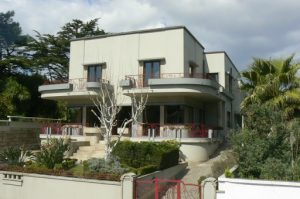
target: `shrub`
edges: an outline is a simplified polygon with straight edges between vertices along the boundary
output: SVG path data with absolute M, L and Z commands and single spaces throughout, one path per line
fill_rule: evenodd
M 36 161 L 37 163 L 45 166 L 50 169 L 53 169 L 56 163 L 57 164 L 62 164 L 63 162 L 65 153 L 69 150 L 70 144 L 69 145 L 70 140 L 68 139 L 49 139 L 46 143 L 41 146 L 41 151 L 36 154 Z
M 300 175 L 298 168 L 300 165 L 298 161 L 300 153 L 299 147 L 300 140 L 299 125 L 299 121 L 291 120 L 287 120 L 281 115 L 284 115 L 282 111 L 268 105 L 252 105 L 245 113 L 245 128 L 238 130 L 231 135 L 231 142 L 233 149 L 236 153 L 238 158 L 239 168 L 237 173 L 239 177 L 248 178 L 257 178 L 277 180 L 298 180 Z
M 151 167 L 155 165 L 157 169 L 164 169 L 178 164 L 179 156 L 179 143 L 171 141 L 161 142 L 140 142 L 122 141 L 117 144 L 112 153 L 115 156 L 120 158 L 121 164 L 134 168 L 139 168 L 147 166 Z
M 141 167 L 136 170 L 136 174 L 141 175 L 143 175 L 154 172 L 155 171 L 158 169 L 157 166 L 158 165 L 146 165 L 148 166 Z
M 111 173 L 122 174 L 129 170 L 128 169 L 122 168 L 118 160 L 114 158 L 112 158 L 106 161 L 102 158 L 101 159 L 97 158 L 92 158 L 87 161 L 88 169 L 88 171 L 92 172 L 105 173 Z
M 234 176 L 235 175 L 231 172 L 229 168 L 226 168 L 224 172 L 226 178 L 233 178 Z
M 32 152 L 21 147 L 12 147 L 5 149 L 1 152 L 0 153 L 0 162 L 12 165 L 17 165 L 22 166 L 24 165 L 26 161 L 28 161 L 32 159 Z

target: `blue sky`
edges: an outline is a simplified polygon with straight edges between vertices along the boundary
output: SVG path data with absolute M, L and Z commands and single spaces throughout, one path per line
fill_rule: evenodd
M 15 20 L 20 22 L 24 33 L 34 35 L 33 29 L 43 33 L 56 33 L 59 28 L 71 20 L 77 18 L 85 21 L 95 18 L 100 18 L 98 26 L 108 32 L 120 32 L 140 29 L 161 27 L 179 25 L 185 25 L 197 38 L 205 47 L 206 51 L 225 50 L 239 69 L 246 69 L 251 62 L 253 57 L 271 58 L 272 57 L 283 57 L 295 53 L 297 58 L 300 58 L 300 0 L 0 0 L 0 12 L 11 10 L 16 12 Z

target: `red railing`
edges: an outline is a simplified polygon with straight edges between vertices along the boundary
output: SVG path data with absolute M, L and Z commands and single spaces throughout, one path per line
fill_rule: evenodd
M 80 124 L 73 124 L 51 123 L 43 123 L 41 129 L 41 134 L 50 135 L 83 135 L 83 126 Z
M 125 79 L 130 80 L 132 81 L 135 87 L 144 87 L 148 86 L 148 79 L 159 79 L 178 78 L 192 78 L 205 79 L 209 79 L 215 81 L 217 84 L 218 82 L 212 77 L 214 76 L 208 73 L 202 74 L 204 73 L 192 73 L 194 74 L 186 73 L 162 73 L 158 75 L 154 74 L 150 74 L 149 76 L 143 75 L 145 74 L 137 75 L 129 75 L 125 76 Z
M 168 180 L 155 178 L 151 180 L 136 180 L 135 183 L 135 198 L 138 199 L 151 198 L 158 199 L 162 198 L 183 199 L 202 199 L 202 190 L 201 185 L 196 184 L 186 183 L 184 181 L 178 180 Z
M 151 123 L 149 124 L 144 124 L 143 126 L 143 130 L 142 135 L 145 136 L 151 137 L 172 138 L 208 138 L 209 136 L 209 129 L 213 130 L 213 137 L 217 137 L 219 128 L 215 127 L 207 126 L 205 124 L 201 123 L 178 124 L 169 124 L 161 125 L 158 123 Z
M 74 79 L 64 80 L 60 80 L 48 81 L 44 82 L 44 85 L 57 84 L 69 83 L 73 85 L 73 91 L 82 91 L 87 90 L 87 83 L 90 82 L 99 82 L 105 84 L 109 84 L 109 81 L 105 79 L 98 79 L 98 81 L 91 81 L 86 78 L 76 78 Z

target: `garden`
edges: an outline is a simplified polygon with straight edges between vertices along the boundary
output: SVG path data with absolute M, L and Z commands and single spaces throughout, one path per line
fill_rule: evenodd
M 179 144 L 173 141 L 159 142 L 139 142 L 123 141 L 118 143 L 114 148 L 109 158 L 108 159 L 98 158 L 93 158 L 86 161 L 79 162 L 75 159 L 70 159 L 67 154 L 70 149 L 70 139 L 56 139 L 48 139 L 47 142 L 42 145 L 40 150 L 35 152 L 26 149 L 22 147 L 12 147 L 0 151 L 0 170 L 7 171 L 11 171 L 27 173 L 32 173 L 49 175 L 71 177 L 102 180 L 119 181 L 121 176 L 125 173 L 132 172 L 136 173 L 138 175 L 142 175 L 153 172 L 157 170 L 162 170 L 177 165 L 179 160 Z

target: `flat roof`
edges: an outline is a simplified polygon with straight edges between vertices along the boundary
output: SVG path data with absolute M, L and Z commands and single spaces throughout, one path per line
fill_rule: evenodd
M 204 54 L 216 54 L 221 53 L 225 54 L 225 55 L 234 67 L 237 72 L 240 73 L 239 71 L 231 59 L 226 52 L 227 51 L 207 51 L 209 52 L 204 52 Z
M 157 28 L 151 29 L 147 29 L 132 31 L 124 32 L 114 33 L 110 33 L 102 35 L 92 36 L 85 37 L 72 39 L 71 41 L 86 40 L 90 40 L 94 39 L 110 37 L 117 36 L 128 35 L 133 34 L 146 33 L 157 32 L 171 30 L 180 29 L 184 29 L 199 45 L 204 49 L 205 49 L 204 47 L 190 31 L 184 26 L 171 26 L 169 27 Z

